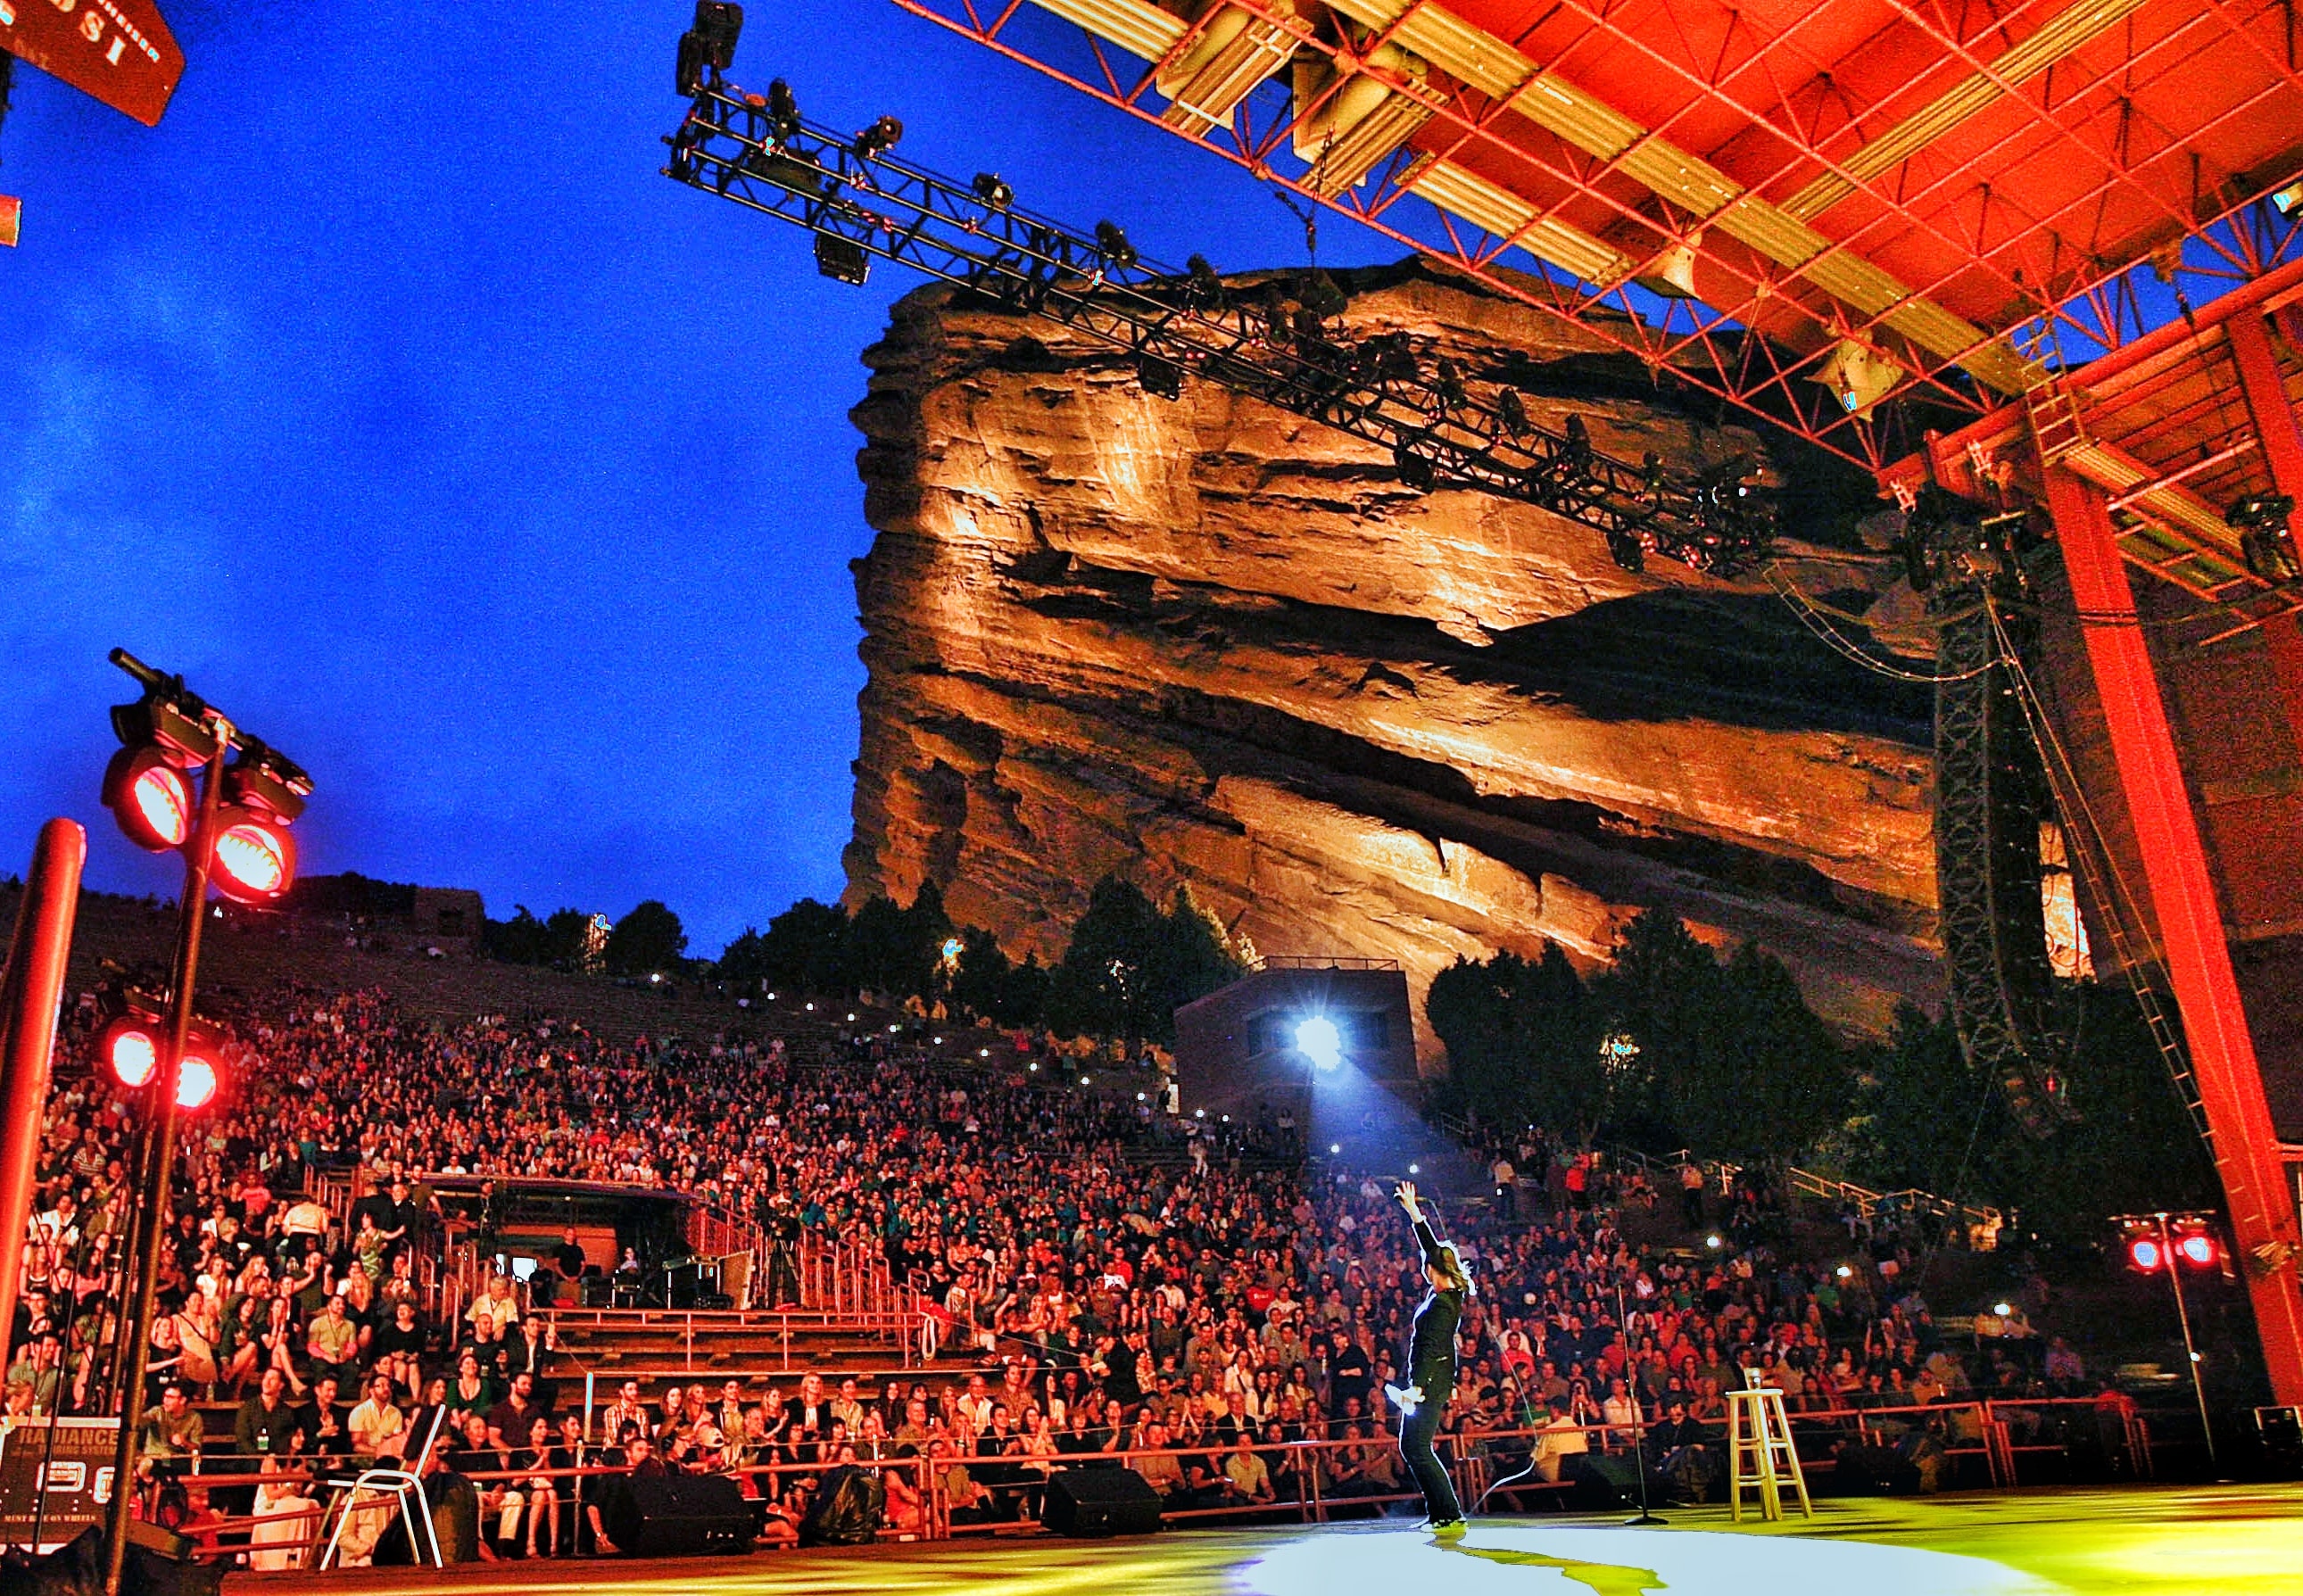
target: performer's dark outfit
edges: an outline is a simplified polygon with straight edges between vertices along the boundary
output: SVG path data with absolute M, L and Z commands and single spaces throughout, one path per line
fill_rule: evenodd
M 1465 1296 L 1462 1289 L 1430 1289 L 1413 1315 L 1407 1384 L 1421 1389 L 1422 1399 L 1414 1410 L 1403 1415 L 1398 1443 L 1405 1464 L 1424 1496 L 1429 1519 L 1435 1525 L 1456 1524 L 1464 1516 L 1447 1473 L 1436 1456 L 1433 1441 L 1450 1397 L 1455 1372 L 1455 1337 Z M 1451 1275 L 1455 1270 L 1427 1220 L 1416 1219 L 1414 1231 L 1427 1271 L 1435 1264 Z

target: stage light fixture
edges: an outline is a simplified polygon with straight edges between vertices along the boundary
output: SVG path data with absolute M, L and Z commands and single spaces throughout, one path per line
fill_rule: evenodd
M 1811 378 L 1829 389 L 1843 409 L 1852 415 L 1863 413 L 1892 391 L 1906 374 L 1900 365 L 1852 340 L 1843 340 L 1835 345 Z
M 800 129 L 801 118 L 795 95 L 787 81 L 780 78 L 771 81 L 766 99 L 766 107 L 772 134 L 778 144 L 785 141 Z
M 1516 389 L 1506 387 L 1499 391 L 1497 399 L 1497 408 L 1506 433 L 1515 440 L 1531 431 L 1531 421 L 1520 394 Z
M 2292 497 L 2282 492 L 2252 493 L 2234 500 L 2225 512 L 2226 522 L 2239 533 L 2243 559 L 2253 575 L 2265 581 L 2280 584 L 2303 576 L 2303 561 L 2299 561 L 2291 533 Z
M 817 231 L 814 235 L 814 256 L 820 274 L 851 285 L 861 286 L 869 280 L 871 258 L 861 244 L 837 234 Z
M 283 825 L 291 824 L 301 815 L 312 786 L 308 777 L 299 766 L 260 741 L 243 735 L 239 740 L 239 752 L 224 774 L 224 801 L 229 804 L 247 808 Z
M 2292 214 L 2303 206 L 2303 178 L 2270 196 L 2273 205 L 2283 215 Z
M 1395 446 L 1393 453 L 1395 467 L 1402 482 L 1407 486 L 1420 492 L 1430 492 L 1436 483 L 1436 470 L 1430 460 L 1404 441 Z
M 98 1054 L 121 1086 L 138 1090 L 149 1083 L 158 1072 L 162 1034 L 157 1020 L 132 1012 L 111 1022 L 99 1040 Z
M 730 69 L 744 23 L 743 7 L 728 0 L 697 0 L 691 27 L 706 43 L 713 64 L 722 71 Z
M 218 1070 L 211 1059 L 189 1048 L 179 1067 L 176 1098 L 178 1108 L 185 1110 L 196 1110 L 206 1105 L 215 1096 L 218 1083 Z
M 715 0 L 699 0 L 691 29 L 682 35 L 679 43 L 676 73 L 677 91 L 684 97 L 695 97 L 709 80 L 714 80 L 730 67 L 742 24 L 741 6 Z
M 1194 308 L 1204 311 L 1221 309 L 1227 297 L 1223 283 L 1212 265 L 1202 255 L 1195 253 L 1187 259 L 1188 286 L 1188 299 Z
M 2166 1260 L 2159 1241 L 2153 1236 L 2135 1236 L 2128 1241 L 2127 1253 L 2130 1267 L 2137 1271 L 2147 1273 L 2156 1272 Z
M 1340 1144 L 1331 1142 L 1329 1151 L 1331 1155 L 1339 1156 L 1341 1152 Z
M 1723 1239 L 1718 1235 L 1715 1233 L 1706 1236 L 1706 1247 L 1712 1250 L 1718 1250 L 1723 1245 Z
M 150 744 L 122 748 L 112 758 L 103 782 L 102 799 L 128 836 L 146 850 L 157 853 L 180 848 L 190 835 L 196 804 L 188 776 L 162 748 Z
M 1408 1168 L 1408 1172 L 1412 1175 L 1420 1175 L 1420 1163 L 1411 1163 Z
M 1014 203 L 1014 192 L 1011 186 L 994 172 L 975 173 L 972 186 L 974 196 L 984 204 L 995 209 L 1005 210 Z
M 1146 351 L 1137 354 L 1136 364 L 1139 384 L 1147 392 L 1171 401 L 1179 400 L 1183 391 L 1184 371 L 1177 363 Z
M 1342 1063 L 1341 1036 L 1337 1027 L 1327 1017 L 1315 1015 L 1300 1023 L 1295 1031 L 1297 1048 L 1320 1071 L 1336 1070 Z
M 900 120 L 890 114 L 883 114 L 855 136 L 851 147 L 857 157 L 868 160 L 880 158 L 894 148 L 902 138 L 903 127 Z
M 292 886 L 296 864 L 296 845 L 285 825 L 252 809 L 232 807 L 218 812 L 213 880 L 221 893 L 237 902 L 257 904 L 275 902 Z
M 2194 1268 L 2210 1268 L 2220 1263 L 2222 1255 L 2220 1245 L 2208 1221 L 2197 1215 L 2185 1215 L 2171 1221 L 2169 1239 L 2173 1259 Z
M 1093 234 L 1099 252 L 1107 264 L 1122 269 L 1135 265 L 1140 257 L 1120 227 L 1109 220 L 1100 220 L 1095 225 Z
M 1666 248 L 1635 275 L 1632 281 L 1658 297 L 1674 299 L 1693 299 L 1698 298 L 1693 279 L 1696 252 L 1703 239 L 1700 231 Z

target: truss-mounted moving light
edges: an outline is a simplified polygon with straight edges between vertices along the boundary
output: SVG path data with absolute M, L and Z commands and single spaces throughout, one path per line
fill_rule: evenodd
M 852 147 L 857 158 L 868 160 L 880 158 L 893 149 L 902 139 L 903 123 L 892 114 L 883 114 L 855 136 Z
M 1813 376 L 1831 391 L 1843 410 L 1852 415 L 1862 414 L 1892 391 L 1906 374 L 1900 365 L 1851 339 L 1836 344 Z
M 867 281 L 871 265 L 869 254 L 862 245 L 838 234 L 819 231 L 814 234 L 814 255 L 820 274 L 852 285 L 863 285 Z
M 2271 196 L 2273 206 L 2283 215 L 2292 214 L 2303 207 L 2303 178 L 2299 178 L 2296 181 Z
M 1137 355 L 1136 365 L 1139 384 L 1145 391 L 1171 401 L 1181 399 L 1185 373 L 1178 364 L 1144 350 Z
M 688 98 L 698 94 L 710 75 L 713 79 L 730 69 L 743 24 L 742 5 L 720 0 L 698 0 L 691 29 L 680 38 L 678 57 L 678 92 Z
M 1105 262 L 1111 266 L 1122 269 L 1135 265 L 1138 258 L 1138 253 L 1119 226 L 1107 219 L 1099 221 L 1095 225 L 1093 236 L 1100 254 Z
M 1006 210 L 1014 203 L 1013 188 L 995 172 L 980 172 L 973 179 L 972 190 L 977 199 L 994 210 Z

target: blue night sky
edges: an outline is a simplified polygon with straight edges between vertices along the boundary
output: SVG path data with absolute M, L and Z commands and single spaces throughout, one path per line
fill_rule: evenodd
M 882 263 L 862 290 L 818 278 L 803 234 L 657 176 L 680 105 L 670 82 L 685 0 L 611 6 L 164 4 L 190 63 L 163 126 L 149 130 L 25 68 L 0 140 L 0 189 L 24 197 L 23 246 L 0 254 L 0 873 L 21 871 L 41 819 L 68 813 L 89 827 L 91 886 L 167 895 L 177 876 L 122 838 L 96 797 L 111 741 L 104 709 L 134 694 L 104 655 L 115 643 L 171 670 L 308 766 L 319 787 L 299 833 L 305 869 L 480 888 L 494 915 L 569 905 L 620 915 L 644 896 L 669 901 L 704 953 L 803 895 L 839 891 L 861 676 L 848 562 L 868 548 L 847 409 L 864 391 L 858 357 L 913 279 Z M 877 0 L 752 6 L 734 79 L 790 78 L 807 113 L 851 128 L 893 111 L 907 126 L 902 155 L 951 173 L 998 169 L 1030 207 L 1080 223 L 1118 218 L 1148 255 L 1239 267 L 1302 261 L 1301 225 L 1244 173 Z M 1388 259 L 1392 245 L 1329 220 L 1323 260 Z

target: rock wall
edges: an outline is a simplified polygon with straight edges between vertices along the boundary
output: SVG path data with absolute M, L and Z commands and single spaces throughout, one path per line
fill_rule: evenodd
M 867 673 L 848 869 L 850 903 L 937 881 L 955 919 L 992 928 L 1010 951 L 1055 957 L 1093 881 L 1117 869 L 1159 895 L 1181 883 L 1267 953 L 1396 956 L 1420 994 L 1453 958 L 1558 942 L 1587 967 L 1605 961 L 1624 921 L 1645 905 L 1665 905 L 1715 942 L 1755 938 L 1791 963 L 1813 1003 L 1852 1030 L 1879 1031 L 1900 997 L 1938 1002 L 1925 699 L 1825 650 L 1763 584 L 1729 584 L 1664 564 L 1635 576 L 1613 565 L 1599 535 L 1537 508 L 1470 491 L 1410 490 L 1377 447 L 1195 381 L 1175 403 L 1143 393 L 1126 363 L 1084 340 L 939 286 L 898 302 L 855 412 L 873 549 L 856 567 Z M 1405 330 L 1485 382 L 1513 382 L 1539 422 L 1582 413 L 1599 448 L 1690 468 L 1768 447 L 1750 430 L 1714 425 L 1573 327 L 1416 264 L 1339 274 L 1356 334 Z M 1865 605 L 1886 581 L 1876 555 L 1794 544 L 1802 586 Z M 1773 469 L 1807 500 L 1846 485 L 1813 460 L 1776 459 Z

